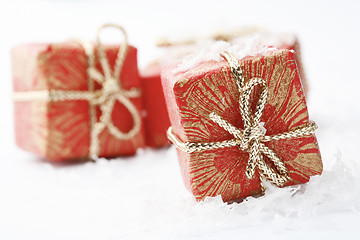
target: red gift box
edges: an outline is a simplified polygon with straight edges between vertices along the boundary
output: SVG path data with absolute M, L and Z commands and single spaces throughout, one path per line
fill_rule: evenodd
M 71 159 L 83 159 L 95 154 L 101 157 L 113 157 L 121 155 L 133 155 L 137 149 L 144 146 L 144 132 L 139 114 L 142 109 L 140 90 L 141 85 L 137 67 L 137 50 L 125 42 L 120 46 L 104 46 L 98 41 L 95 46 L 70 42 L 55 44 L 29 44 L 15 47 L 12 52 L 12 72 L 13 70 L 15 128 L 16 142 L 19 147 L 53 161 L 65 161 Z M 116 76 L 116 61 L 120 64 L 117 78 Z M 100 53 L 104 53 L 101 58 Z
M 309 181 L 310 176 L 321 174 L 322 170 L 321 158 L 316 138 L 312 133 L 316 127 L 309 121 L 306 103 L 293 51 L 283 50 L 276 50 L 259 56 L 252 57 L 248 56 L 235 63 L 242 69 L 244 88 L 237 83 L 234 67 L 230 68 L 227 62 L 206 61 L 184 71 L 179 71 L 170 67 L 163 72 L 162 81 L 172 126 L 169 130 L 169 139 L 178 146 L 178 156 L 185 184 L 197 200 L 203 200 L 207 195 L 211 197 L 221 195 L 224 201 L 231 201 L 262 193 L 261 179 L 269 181 L 278 186 L 287 186 Z M 261 82 L 261 87 L 254 85 L 254 89 L 246 89 L 255 81 Z M 251 120 L 245 120 L 247 115 Z
M 170 122 L 166 106 L 164 95 L 162 88 L 160 73 L 160 65 L 156 63 L 148 65 L 148 66 L 140 72 L 140 74 L 142 89 L 143 110 L 144 112 L 143 123 L 144 121 L 145 129 L 146 145 L 152 147 L 157 148 L 165 146 L 169 144 L 166 134 L 166 132 L 170 125 Z

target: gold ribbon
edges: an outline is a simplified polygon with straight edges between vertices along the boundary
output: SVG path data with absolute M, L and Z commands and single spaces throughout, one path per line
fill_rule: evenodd
M 275 140 L 296 138 L 314 134 L 317 127 L 315 123 L 311 122 L 301 128 L 272 136 L 266 136 L 266 129 L 264 129 L 260 121 L 266 104 L 268 93 L 268 88 L 265 81 L 260 78 L 253 78 L 245 84 L 244 81 L 241 68 L 238 60 L 227 52 L 220 55 L 227 60 L 229 65 L 238 86 L 240 93 L 239 105 L 244 125 L 244 129 L 239 129 L 229 123 L 220 116 L 213 112 L 209 116 L 210 119 L 234 136 L 234 139 L 218 142 L 200 143 L 182 142 L 173 132 L 171 126 L 167 132 L 168 138 L 180 149 L 189 153 L 228 147 L 237 146 L 242 150 L 250 153 L 246 170 L 246 175 L 249 180 L 254 177 L 256 168 L 258 168 L 261 178 L 279 187 L 284 186 L 290 179 L 289 174 L 284 162 L 275 152 L 263 143 Z M 251 93 L 258 84 L 262 88 L 255 112 L 252 114 L 250 108 L 250 97 Z M 271 168 L 263 159 L 263 155 L 267 156 L 273 164 L 275 169 Z
M 13 96 L 14 101 L 24 101 L 39 100 L 54 101 L 85 100 L 89 101 L 90 109 L 90 124 L 91 128 L 89 152 L 90 157 L 94 159 L 98 158 L 100 145 L 99 142 L 99 135 L 106 127 L 109 133 L 119 140 L 125 140 L 133 138 L 140 130 L 141 126 L 141 118 L 138 111 L 129 98 L 135 98 L 140 96 L 140 90 L 136 88 L 128 90 L 123 89 L 121 85 L 120 73 L 128 50 L 128 43 L 126 33 L 121 26 L 114 24 L 104 24 L 98 30 L 96 36 L 96 44 L 98 51 L 99 59 L 104 75 L 95 68 L 95 57 L 93 44 L 79 40 L 76 40 L 83 48 L 87 57 L 88 65 L 87 69 L 88 81 L 88 91 L 56 90 L 33 91 L 27 92 L 16 92 Z M 124 36 L 123 46 L 119 48 L 115 64 L 114 71 L 111 70 L 103 45 L 100 40 L 100 33 L 102 29 L 110 27 L 118 29 Z M 118 101 L 125 106 L 132 116 L 133 122 L 133 127 L 129 132 L 124 133 L 113 124 L 111 115 L 116 101 Z M 102 114 L 98 122 L 96 119 L 96 107 L 100 106 Z M 102 88 L 95 91 L 94 86 L 95 80 Z

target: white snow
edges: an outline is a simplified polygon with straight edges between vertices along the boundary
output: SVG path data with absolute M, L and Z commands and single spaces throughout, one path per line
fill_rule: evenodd
M 187 71 L 201 62 L 212 61 L 222 61 L 221 53 L 227 51 L 235 57 L 241 59 L 247 56 L 255 56 L 264 54 L 269 51 L 286 46 L 293 45 L 295 41 L 295 35 L 293 34 L 262 32 L 256 32 L 252 34 L 239 37 L 235 37 L 228 42 L 222 41 L 217 41 L 209 39 L 205 40 L 202 38 L 192 44 L 186 45 L 174 46 L 166 48 L 163 54 L 165 55 L 162 60 L 164 63 L 168 62 L 172 63 L 176 61 L 180 61 L 172 72 L 180 72 Z
M 265 53 L 272 49 L 260 44 L 256 37 L 248 38 L 248 41 L 240 42 L 234 45 L 230 43 L 222 41 L 213 41 L 209 40 L 202 44 L 200 48 L 197 52 L 188 54 L 181 58 L 180 62 L 173 71 L 176 72 L 180 72 L 187 71 L 201 62 L 204 62 L 213 60 L 218 62 L 222 60 L 221 53 L 227 51 L 235 57 L 241 59 L 247 56 L 254 56 L 259 55 Z
M 224 0 L 220 6 L 217 1 L 210 1 L 207 7 L 189 0 L 170 5 L 165 1 L 88 1 L 42 1 L 6 2 L 0 0 L 0 27 L 2 31 L 0 49 L 1 82 L 0 103 L 2 115 L 0 122 L 0 239 L 75 240 L 160 239 L 355 239 L 359 236 L 360 204 L 360 154 L 359 150 L 360 116 L 357 97 L 359 86 L 358 61 L 360 36 L 357 24 L 360 19 L 356 11 L 360 6 L 352 1 L 332 2 L 297 2 L 295 7 L 287 1 L 250 1 L 241 3 Z M 20 42 L 57 41 L 74 37 L 93 39 L 97 25 L 109 21 L 122 23 L 128 32 L 130 42 L 139 48 L 140 67 L 153 58 L 152 40 L 162 35 L 191 29 L 209 31 L 215 26 L 237 23 L 250 24 L 263 24 L 282 32 L 296 32 L 300 37 L 305 67 L 310 87 L 308 102 L 310 116 L 318 125 L 317 135 L 324 164 L 324 175 L 313 177 L 308 184 L 282 189 L 269 187 L 264 197 L 247 199 L 243 203 L 225 204 L 218 198 L 210 198 L 197 203 L 183 185 L 177 161 L 176 151 L 173 147 L 156 151 L 149 149 L 139 151 L 135 157 L 118 158 L 110 161 L 102 159 L 95 163 L 57 165 L 46 162 L 16 148 L 13 142 L 11 92 L 9 53 L 10 47 Z M 158 13 L 154 7 L 157 3 L 163 10 Z M 227 47 L 221 43 L 218 49 Z

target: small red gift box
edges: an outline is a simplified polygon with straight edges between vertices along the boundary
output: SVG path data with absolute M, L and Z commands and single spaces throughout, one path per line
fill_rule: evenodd
M 143 120 L 145 127 L 146 146 L 157 148 L 165 146 L 169 144 L 166 134 L 166 132 L 170 125 L 170 122 L 167 110 L 163 91 L 162 89 L 160 73 L 160 65 L 156 63 L 148 65 L 144 70 L 140 71 L 140 75 L 142 88 L 143 109 L 144 113 Z
M 168 131 L 169 139 L 177 145 L 179 160 L 185 184 L 197 200 L 203 200 L 207 195 L 211 197 L 221 195 L 224 201 L 230 201 L 261 193 L 262 189 L 261 180 L 266 180 L 280 187 L 307 182 L 312 175 L 321 174 L 322 170 L 321 158 L 316 138 L 313 133 L 317 125 L 309 121 L 306 103 L 293 51 L 283 50 L 273 50 L 253 57 L 249 56 L 243 58 L 239 61 L 226 54 L 230 67 L 226 61 L 205 61 L 189 69 L 180 71 L 173 68 L 169 68 L 163 71 L 162 81 L 172 126 Z
M 69 42 L 57 44 L 29 44 L 15 47 L 12 52 L 12 69 L 13 73 L 15 128 L 16 142 L 19 147 L 53 161 L 62 161 L 92 157 L 111 157 L 134 154 L 138 148 L 144 146 L 144 134 L 140 114 L 142 109 L 140 85 L 140 80 L 137 67 L 137 49 L 128 45 L 126 41 L 120 46 L 103 46 L 98 39 L 96 46 L 82 42 Z M 122 30 L 120 26 L 110 25 L 102 27 L 116 27 Z

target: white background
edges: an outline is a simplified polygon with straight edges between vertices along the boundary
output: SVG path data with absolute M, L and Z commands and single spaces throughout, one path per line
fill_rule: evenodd
M 360 117 L 358 101 L 360 82 L 359 76 L 360 6 L 359 1 L 226 1 L 162 1 L 158 0 L 146 1 L 58 1 L 54 0 L 16 1 L 0 0 L 0 182 L 0 239 L 124 239 L 128 238 L 167 239 L 192 239 L 243 238 L 312 239 L 316 237 L 339 238 L 348 237 L 355 239 L 360 233 L 358 225 L 360 218 L 360 180 L 359 127 Z M 250 198 L 245 203 L 228 205 L 215 198 L 197 204 L 184 188 L 180 175 L 174 148 L 157 151 L 143 150 L 135 157 L 75 165 L 54 165 L 16 148 L 14 144 L 11 93 L 10 50 L 15 44 L 31 42 L 59 42 L 74 37 L 93 40 L 97 26 L 106 22 L 114 22 L 123 25 L 127 31 L 131 43 L 137 47 L 140 67 L 144 66 L 155 56 L 154 41 L 160 36 L 168 35 L 185 37 L 194 34 L 206 34 L 215 29 L 230 28 L 246 25 L 260 25 L 278 32 L 293 32 L 299 36 L 302 46 L 304 63 L 310 86 L 309 105 L 310 116 L 319 126 L 317 133 L 325 168 L 322 176 L 313 178 L 310 183 L 297 188 L 279 189 L 270 189 L 264 198 L 256 199 Z

